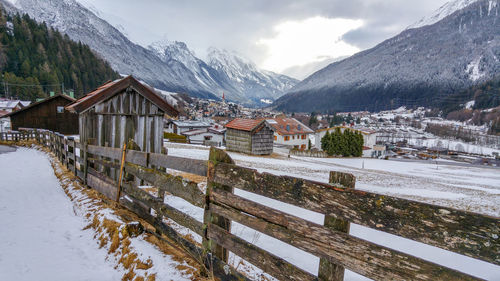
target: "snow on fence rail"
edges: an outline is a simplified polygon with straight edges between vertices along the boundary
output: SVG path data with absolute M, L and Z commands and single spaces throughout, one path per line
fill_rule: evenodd
M 347 173 L 330 172 L 330 185 L 287 176 L 277 176 L 238 166 L 224 151 L 211 148 L 208 162 L 200 160 L 130 150 L 126 151 L 124 164 L 125 180 L 122 184 L 122 195 L 119 202 L 155 227 L 157 231 L 170 237 L 201 262 L 221 280 L 246 280 L 244 276 L 228 265 L 228 252 L 232 252 L 253 264 L 272 276 L 282 280 L 342 280 L 345 268 L 375 280 L 478 280 L 474 277 L 349 235 L 349 223 L 354 223 L 410 239 L 495 264 L 500 266 L 500 219 L 483 215 L 361 191 L 354 189 L 355 178 Z M 35 140 L 51 149 L 62 162 L 90 187 L 115 201 L 118 189 L 115 172 L 121 168 L 122 149 L 83 144 L 50 131 L 35 130 L 0 134 L 0 141 Z M 305 271 L 230 232 L 232 220 L 321 258 L 318 276 Z M 233 194 L 234 188 L 240 189 L 326 215 L 324 225 L 317 224 Z M 167 192 L 205 210 L 203 223 L 165 203 L 164 197 Z M 203 237 L 202 247 L 184 237 L 163 221 L 163 217 L 171 219 Z M 166 168 L 207 177 L 207 191 L 202 193 L 195 182 L 165 172 Z M 157 188 L 155 195 L 139 187 L 137 181 L 146 183 Z

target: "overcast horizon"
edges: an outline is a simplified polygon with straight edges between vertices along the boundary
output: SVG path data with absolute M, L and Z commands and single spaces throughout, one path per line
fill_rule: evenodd
M 427 16 L 447 2 L 446 0 L 424 0 L 417 2 L 406 3 L 401 0 L 355 0 L 351 1 L 327 0 L 264 1 L 260 0 L 242 2 L 218 0 L 214 1 L 170 1 L 151 0 L 139 1 L 123 0 L 119 2 L 115 0 L 76 0 L 86 6 L 98 11 L 99 15 L 126 34 L 132 41 L 146 47 L 153 42 L 165 40 L 185 42 L 200 58 L 205 59 L 207 48 L 212 47 L 234 51 L 251 60 L 260 68 L 284 74 L 300 79 L 338 59 L 350 56 L 360 51 L 370 48 L 383 41 L 398 34 L 410 25 Z

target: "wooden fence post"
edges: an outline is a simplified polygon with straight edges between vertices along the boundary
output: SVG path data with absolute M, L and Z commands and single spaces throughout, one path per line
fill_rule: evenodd
M 83 152 L 83 181 L 85 186 L 87 186 L 88 167 L 88 140 L 82 144 Z
M 217 215 L 212 214 L 210 210 L 210 196 L 212 188 L 216 186 L 229 192 L 233 193 L 234 188 L 227 186 L 220 186 L 213 182 L 216 163 L 224 163 L 235 164 L 228 154 L 222 150 L 212 147 L 211 146 L 208 164 L 207 177 L 206 199 L 204 215 L 204 226 L 203 249 L 204 260 L 208 269 L 211 266 L 210 255 L 214 255 L 222 261 L 226 263 L 228 262 L 228 250 L 219 245 L 215 244 L 215 242 L 209 239 L 207 233 L 209 225 L 212 224 L 216 225 L 230 232 L 231 228 L 231 221 Z
M 72 141 L 73 147 L 73 169 L 74 167 L 73 171 L 75 176 L 78 177 L 77 170 L 77 157 L 76 152 L 77 144 L 76 146 L 76 141 L 73 137 Z
M 330 262 L 323 258 L 321 258 L 318 276 L 319 280 L 340 281 L 344 280 L 344 273 L 345 269 L 341 266 Z M 352 174 L 332 171 L 330 173 L 329 183 L 333 185 L 339 185 L 346 188 L 354 189 L 355 185 L 355 178 Z M 340 231 L 345 233 L 349 233 L 350 223 L 347 221 L 330 216 L 325 215 L 324 226 L 328 227 L 336 231 Z

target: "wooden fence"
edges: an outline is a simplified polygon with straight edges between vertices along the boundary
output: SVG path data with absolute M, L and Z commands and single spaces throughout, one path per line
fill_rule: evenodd
M 361 191 L 354 189 L 355 179 L 351 174 L 334 172 L 330 173 L 330 185 L 287 176 L 277 176 L 238 166 L 224 151 L 211 148 L 208 161 L 197 160 L 160 154 L 147 153 L 131 150 L 126 150 L 124 167 L 125 177 L 119 202 L 155 227 L 157 231 L 173 239 L 217 277 L 222 280 L 248 280 L 228 264 L 228 252 L 232 252 L 279 280 L 342 280 L 345 268 L 375 280 L 477 280 L 477 278 L 389 248 L 349 235 L 349 224 L 354 223 L 485 261 L 500 266 L 500 219 L 493 217 Z M 106 169 L 121 169 L 122 149 L 79 144 L 76 140 L 48 131 L 27 131 L 0 134 L 1 141 L 34 140 L 47 147 L 88 186 L 115 200 L 118 188 L 117 182 L 102 172 Z M 318 275 L 314 275 L 295 266 L 283 259 L 231 233 L 232 220 L 321 258 Z M 284 202 L 325 215 L 324 225 L 320 225 L 234 194 L 235 188 Z M 167 192 L 205 210 L 203 223 L 163 202 Z M 201 246 L 185 238 L 164 222 L 163 218 L 168 218 L 200 235 L 204 239 Z M 167 173 L 166 168 L 207 177 L 207 191 L 203 193 L 195 182 Z M 157 193 L 153 194 L 136 185 L 137 179 L 157 188 Z

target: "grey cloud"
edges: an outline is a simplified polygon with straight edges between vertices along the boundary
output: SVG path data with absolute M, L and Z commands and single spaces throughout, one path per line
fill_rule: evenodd
M 201 56 L 209 46 L 235 50 L 260 64 L 266 56 L 265 49 L 255 43 L 261 38 L 268 38 L 273 36 L 273 26 L 285 21 L 298 20 L 316 16 L 322 16 L 332 18 L 362 19 L 366 24 L 359 29 L 352 31 L 343 37 L 346 41 L 362 49 L 370 47 L 398 33 L 411 24 L 444 4 L 447 0 L 422 0 L 418 1 L 398 0 L 296 0 L 292 1 L 280 0 L 249 0 L 245 1 L 227 0 L 200 0 L 196 1 L 152 0 L 139 1 L 135 0 L 85 0 L 107 13 L 116 15 L 127 21 L 129 25 L 140 24 L 141 28 L 126 26 L 134 40 L 144 44 L 158 40 L 165 35 L 172 40 L 184 41 Z M 152 38 L 150 34 L 157 34 L 159 38 Z M 141 32 L 142 27 L 147 27 L 147 32 Z

